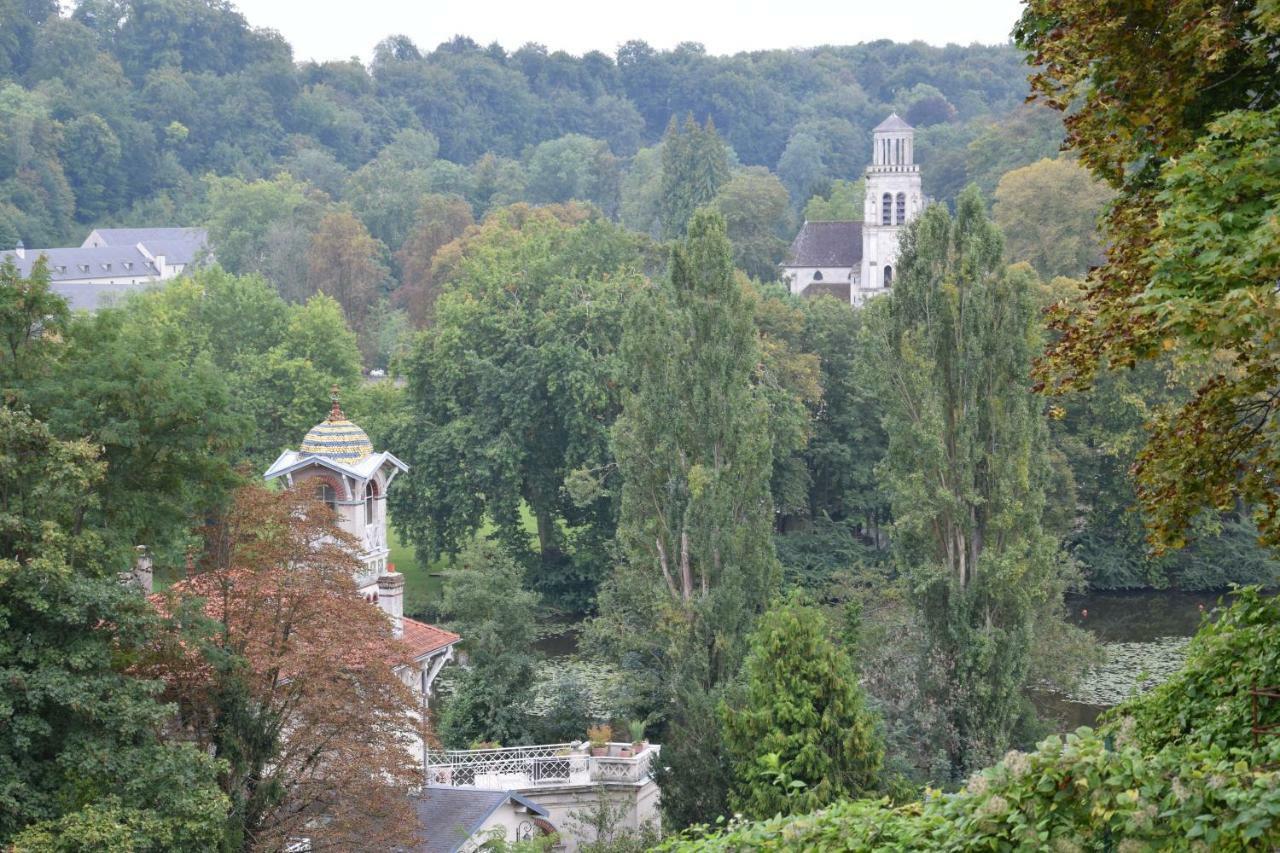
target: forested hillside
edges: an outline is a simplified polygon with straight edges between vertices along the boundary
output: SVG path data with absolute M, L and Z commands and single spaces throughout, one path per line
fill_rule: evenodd
M 377 46 L 371 62 L 297 62 L 280 34 L 254 28 L 230 3 L 205 0 L 84 0 L 62 16 L 55 0 L 11 0 L 0 7 L 4 21 L 0 66 L 0 245 L 48 246 L 77 241 L 89 225 L 204 221 L 247 181 L 271 180 L 258 202 L 282 205 L 264 253 L 305 268 L 307 239 L 319 230 L 325 202 L 345 202 L 381 246 L 385 264 L 396 279 L 405 264 L 397 260 L 426 192 L 465 197 L 473 217 L 511 201 L 587 200 L 639 230 L 651 230 L 657 145 L 673 115 L 712 121 L 729 148 L 733 166 L 769 169 L 787 190 L 787 215 L 770 224 L 785 238 L 808 198 L 828 192 L 832 180 L 858 178 L 869 154 L 869 129 L 895 109 L 917 127 L 927 193 L 949 199 L 970 179 L 991 190 L 1003 170 L 1055 153 L 1060 129 L 1052 113 L 1037 114 L 1020 107 L 1026 90 L 1021 57 L 1009 46 L 934 47 L 886 42 L 714 57 L 692 42 L 661 52 L 640 41 L 578 57 L 529 44 L 512 51 L 459 36 L 432 49 L 392 35 Z M 227 251 L 222 258 L 235 271 L 254 262 Z

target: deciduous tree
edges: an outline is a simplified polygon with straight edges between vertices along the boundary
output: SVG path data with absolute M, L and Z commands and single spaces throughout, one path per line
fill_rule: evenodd
M 624 323 L 623 354 L 627 382 L 622 415 L 614 426 L 613 447 L 622 481 L 618 538 L 623 560 L 600 599 L 601 616 L 594 629 L 597 640 L 631 662 L 669 720 L 663 761 L 671 766 L 663 781 L 666 814 L 678 825 L 715 818 L 725 807 L 725 763 L 718 745 L 706 739 L 722 685 L 737 672 L 751 627 L 774 589 L 778 570 L 771 537 L 773 511 L 769 489 L 773 455 L 766 395 L 753 381 L 761 355 L 748 292 L 734 274 L 722 218 L 704 210 L 691 220 L 688 240 L 672 249 L 670 280 L 652 285 L 633 300 Z
M 10 845 L 20 832 L 18 850 L 86 849 L 97 838 L 121 838 L 119 849 L 199 851 L 218 848 L 228 803 L 214 782 L 219 766 L 191 745 L 165 742 L 173 709 L 156 701 L 160 684 L 126 671 L 145 652 L 159 622 L 137 589 L 123 585 L 96 532 L 81 523 L 84 515 L 96 507 L 105 466 L 88 440 L 58 441 L 42 422 L 7 406 L 0 406 L 0 677 L 5 685 L 0 714 L 0 844 Z
M 1000 233 L 987 219 L 981 194 L 972 187 L 960 197 L 954 218 L 940 205 L 929 206 L 904 234 L 893 294 L 872 304 L 880 344 L 875 367 L 884 401 L 888 451 L 879 468 L 894 514 L 894 546 L 900 566 L 913 574 L 933 653 L 947 661 L 944 680 L 929 689 L 948 709 L 957 737 L 946 745 L 954 773 L 961 776 L 1007 749 L 1025 711 L 1023 691 L 1038 620 L 1061 591 L 1054 542 L 1041 529 L 1045 482 L 1045 426 L 1038 403 L 1026 385 L 1037 336 L 1030 269 L 1004 268 Z
M 1111 196 L 1110 190 L 1071 159 L 1046 159 L 1006 173 L 995 188 L 993 217 L 1005 236 L 1008 257 L 1012 262 L 1027 261 L 1045 281 L 1060 276 L 1081 278 L 1100 258 L 1099 220 Z
M 333 514 L 301 490 L 277 492 L 253 484 L 240 489 L 226 514 L 205 529 L 205 545 L 198 572 L 155 599 L 172 617 L 171 630 L 161 635 L 147 671 L 166 680 L 166 697 L 177 705 L 183 728 L 202 750 L 227 764 L 219 782 L 231 804 L 225 846 L 230 849 L 276 850 L 307 837 L 317 849 L 387 848 L 414 842 L 417 823 L 406 791 L 420 782 L 420 769 L 410 750 L 423 736 L 420 703 L 392 669 L 408 660 L 383 611 L 358 596 L 352 578 L 359 568 L 354 540 L 337 530 Z
M 1280 129 L 1280 10 L 1270 1 L 1226 6 L 1187 0 L 1153 6 L 1128 0 L 1098 4 L 1034 0 L 1024 12 L 1015 35 L 1038 69 L 1031 81 L 1038 98 L 1067 114 L 1068 143 L 1091 171 L 1118 192 L 1103 233 L 1108 246 L 1106 261 L 1091 277 L 1085 301 L 1058 309 L 1054 325 L 1059 334 L 1041 367 L 1040 376 L 1054 391 L 1086 387 L 1101 368 L 1127 366 L 1167 351 L 1198 361 L 1226 352 L 1232 363 L 1201 384 L 1186 405 L 1153 419 L 1152 439 L 1137 465 L 1139 494 L 1150 519 L 1152 543 L 1158 548 L 1183 545 L 1189 525 L 1205 508 L 1226 509 L 1239 499 L 1253 506 L 1264 542 L 1280 543 L 1280 456 L 1277 426 L 1280 355 L 1272 330 L 1276 323 L 1275 283 L 1280 272 L 1280 244 L 1274 212 L 1280 203 L 1280 175 L 1273 144 Z

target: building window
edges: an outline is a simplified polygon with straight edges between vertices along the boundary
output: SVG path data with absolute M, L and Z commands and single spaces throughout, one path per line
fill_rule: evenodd
M 887 288 L 891 286 L 892 284 L 893 271 L 891 265 L 885 265 L 883 271 L 883 286 Z
M 811 281 L 822 281 L 823 277 L 821 271 L 819 270 L 814 273 Z
M 899 192 L 896 197 L 896 223 L 901 224 L 905 223 L 906 201 L 905 193 Z
M 377 488 L 375 483 L 370 482 L 366 488 L 365 501 L 365 522 L 366 526 L 373 526 L 375 523 Z
M 333 487 L 328 483 L 322 483 L 316 487 L 316 498 L 327 506 L 332 511 L 336 511 L 337 502 L 336 499 L 336 493 Z
M 892 225 L 892 216 L 893 198 L 890 193 L 884 193 L 882 199 L 882 225 Z

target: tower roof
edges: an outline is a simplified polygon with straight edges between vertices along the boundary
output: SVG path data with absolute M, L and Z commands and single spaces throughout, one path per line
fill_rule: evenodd
M 306 435 L 300 448 L 300 454 L 321 456 L 345 463 L 354 463 L 372 454 L 373 448 L 370 440 L 364 430 L 346 418 L 340 407 L 336 385 L 331 391 L 332 409 L 326 420 L 312 428 Z
M 888 132 L 910 130 L 914 128 L 898 116 L 895 112 L 875 127 L 873 132 Z

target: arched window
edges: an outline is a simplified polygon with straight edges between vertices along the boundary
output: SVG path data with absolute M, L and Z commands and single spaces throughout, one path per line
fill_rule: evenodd
M 896 197 L 896 224 L 903 224 L 905 221 L 906 207 L 906 198 L 905 193 L 899 192 Z
M 811 281 L 822 281 L 823 277 L 821 271 L 819 270 L 814 273 Z
M 887 288 L 891 286 L 892 284 L 893 271 L 891 265 L 885 265 L 883 271 L 883 286 Z
M 893 198 L 891 194 L 886 192 L 882 198 L 882 225 L 892 225 L 892 216 Z
M 368 527 L 374 525 L 376 520 L 376 510 L 377 486 L 375 482 L 370 482 L 366 488 L 365 497 L 365 523 Z
M 332 511 L 336 511 L 336 493 L 332 485 L 326 482 L 319 484 L 316 488 L 316 499 L 324 504 Z

